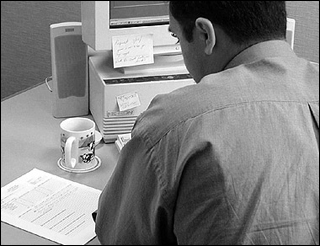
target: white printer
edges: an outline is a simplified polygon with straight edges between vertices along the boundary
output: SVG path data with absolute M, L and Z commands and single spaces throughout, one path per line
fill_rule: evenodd
M 107 52 L 94 52 L 88 57 L 89 67 L 89 105 L 91 113 L 103 137 L 105 143 L 115 142 L 118 135 L 123 134 L 130 133 L 137 117 L 148 107 L 152 99 L 158 94 L 168 93 L 178 88 L 195 83 L 187 71 L 181 58 L 172 62 L 173 57 L 165 58 L 156 58 L 154 64 L 144 65 L 126 69 L 113 69 L 112 55 Z M 132 95 L 137 98 L 138 102 L 136 107 L 125 110 L 121 110 L 118 99 L 123 95 Z M 168 67 L 166 59 L 170 59 L 170 67 Z

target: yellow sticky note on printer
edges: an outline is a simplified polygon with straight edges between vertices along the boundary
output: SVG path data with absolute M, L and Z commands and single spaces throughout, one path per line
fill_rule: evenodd
M 137 92 L 131 92 L 121 95 L 117 96 L 116 98 L 119 108 L 120 111 L 125 111 L 131 109 L 132 109 L 141 105 L 138 94 Z
M 140 34 L 138 35 L 126 35 L 116 36 L 112 37 L 113 61 L 114 68 L 125 67 L 154 63 L 153 52 L 153 34 Z

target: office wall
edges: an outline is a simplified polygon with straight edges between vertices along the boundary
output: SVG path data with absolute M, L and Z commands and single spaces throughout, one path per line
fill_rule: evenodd
M 50 24 L 68 21 L 81 21 L 81 1 L 1 1 L 1 100 L 40 83 L 43 83 L 45 78 L 51 76 L 50 34 L 49 29 Z M 295 51 L 299 56 L 315 62 L 319 62 L 319 1 L 287 1 L 288 17 L 296 19 Z
M 294 45 L 294 49 L 298 56 L 303 57 L 311 61 L 319 63 L 319 1 L 287 1 L 287 11 L 288 17 L 292 18 L 296 20 L 295 39 Z
M 50 30 L 50 24 L 68 21 L 81 21 L 81 1 L 1 1 L 1 99 L 35 85 L 43 82 L 45 78 L 51 76 Z

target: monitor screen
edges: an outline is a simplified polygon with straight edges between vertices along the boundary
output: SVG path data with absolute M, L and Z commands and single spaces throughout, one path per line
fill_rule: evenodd
M 169 24 L 168 7 L 168 3 L 163 1 L 110 1 L 110 28 L 121 28 L 143 26 L 147 26 L 162 25 Z
M 154 54 L 180 54 L 181 52 L 180 46 L 177 42 L 176 38 L 172 37 L 168 30 L 169 24 L 169 7 L 167 1 L 81 1 L 81 9 L 82 31 L 83 41 L 96 51 L 112 50 L 112 37 L 115 36 L 141 34 L 151 34 L 153 38 Z

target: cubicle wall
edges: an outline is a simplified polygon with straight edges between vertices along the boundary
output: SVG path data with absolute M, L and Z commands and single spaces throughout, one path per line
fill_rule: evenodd
M 287 9 L 288 17 L 295 19 L 296 23 L 295 30 L 295 36 L 294 49 L 298 56 L 303 57 L 309 60 L 314 62 L 319 63 L 319 1 L 287 1 Z
M 81 1 L 1 1 L 1 99 L 43 82 L 45 78 L 51 76 L 50 32 L 50 24 L 69 21 L 81 21 Z
M 45 78 L 51 75 L 50 35 L 49 30 L 50 24 L 68 21 L 81 21 L 81 1 L 1 1 L 1 100 L 6 98 L 38 84 L 43 83 Z M 295 50 L 298 55 L 314 62 L 319 63 L 319 1 L 287 1 L 288 17 L 292 18 L 296 20 L 295 42 Z

